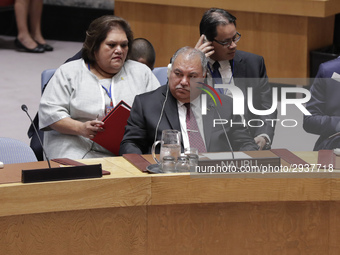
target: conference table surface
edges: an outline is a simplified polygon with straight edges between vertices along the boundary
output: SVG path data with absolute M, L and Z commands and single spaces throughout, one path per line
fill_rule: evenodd
M 330 171 L 326 169 L 313 173 L 232 173 L 220 175 L 197 176 L 187 173 L 153 174 L 143 173 L 122 157 L 78 160 L 87 164 L 102 164 L 102 168 L 111 173 L 100 178 L 34 183 L 27 184 L 18 182 L 0 184 L 0 253 L 9 254 L 175 254 L 225 254 L 226 249 L 231 254 L 337 254 L 340 247 L 340 224 L 337 216 L 340 212 L 340 176 L 338 170 Z M 295 152 L 293 153 L 310 164 L 317 164 L 318 152 Z M 37 163 L 12 164 L 13 172 L 20 172 L 23 167 L 29 168 Z M 272 156 L 269 152 L 246 152 L 254 157 L 265 157 Z M 145 158 L 152 162 L 151 155 L 144 155 Z M 43 169 L 46 162 L 38 162 Z M 0 175 L 6 171 L 6 167 L 0 170 Z
M 87 164 L 102 164 L 103 169 L 109 171 L 111 175 L 105 175 L 101 178 L 62 181 L 25 184 L 19 182 L 0 184 L 0 216 L 87 209 L 93 208 L 119 207 L 149 205 L 203 203 L 261 201 L 293 201 L 316 200 L 329 200 L 340 199 L 340 191 L 333 185 L 337 182 L 338 170 L 332 171 L 322 168 L 318 171 L 314 170 L 311 177 L 308 172 L 300 173 L 298 168 L 292 168 L 284 173 L 231 173 L 220 175 L 193 175 L 189 173 L 152 174 L 142 172 L 122 157 L 114 157 L 110 158 L 86 159 L 78 161 Z M 22 169 L 29 169 L 39 164 L 39 168 L 43 168 L 46 162 L 39 162 L 35 163 L 14 164 L 10 167 L 17 169 L 12 174 L 20 175 Z M 317 152 L 294 152 L 297 156 L 311 164 L 317 164 Z M 276 156 L 268 152 L 246 152 L 254 157 L 269 156 Z M 148 161 L 153 162 L 151 155 L 144 156 Z M 54 161 L 52 166 L 59 166 Z M 0 173 L 7 169 L 0 169 Z M 184 192 L 186 196 L 180 196 Z

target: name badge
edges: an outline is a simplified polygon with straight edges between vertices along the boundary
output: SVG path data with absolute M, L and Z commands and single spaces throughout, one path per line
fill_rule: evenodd
M 108 114 L 112 111 L 114 107 L 112 106 L 106 106 L 105 111 L 106 116 Z

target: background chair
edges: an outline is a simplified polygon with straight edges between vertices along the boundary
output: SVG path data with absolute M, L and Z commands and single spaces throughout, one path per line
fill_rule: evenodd
M 43 154 L 43 150 L 40 144 L 38 136 L 37 136 L 32 125 L 30 125 L 28 132 L 28 137 L 31 139 L 30 144 L 31 149 L 34 151 L 36 157 L 39 161 L 43 161 L 44 159 Z M 42 72 L 41 77 L 41 93 L 43 93 L 45 87 L 48 82 L 54 74 L 56 70 L 57 69 L 47 69 Z M 38 112 L 35 116 L 33 121 L 36 127 L 41 141 L 43 142 L 44 138 L 43 135 L 43 131 L 40 131 L 38 127 L 39 127 L 39 123 Z
M 153 69 L 153 72 L 155 76 L 156 76 L 159 81 L 161 85 L 166 85 L 168 80 L 167 73 L 167 69 L 169 68 L 165 67 L 157 67 Z
M 4 137 L 0 137 L 0 161 L 4 163 L 5 164 L 22 163 L 29 162 L 33 162 L 37 161 L 37 159 L 32 149 L 26 144 L 18 140 L 11 138 Z
M 41 92 L 43 92 L 45 86 L 54 74 L 56 70 L 57 69 L 47 69 L 43 71 L 41 75 Z

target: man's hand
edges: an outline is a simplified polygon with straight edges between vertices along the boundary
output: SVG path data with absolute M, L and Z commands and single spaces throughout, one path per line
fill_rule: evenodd
M 254 139 L 256 143 L 259 147 L 259 151 L 260 150 L 270 149 L 270 145 L 268 144 L 269 140 L 268 142 L 267 139 L 263 136 L 258 136 L 254 138 Z
M 202 34 L 195 46 L 195 49 L 197 49 L 201 51 L 205 54 L 206 57 L 210 57 L 215 51 L 214 52 L 214 47 L 212 46 L 212 42 L 208 41 L 205 41 L 205 36 L 206 35 Z

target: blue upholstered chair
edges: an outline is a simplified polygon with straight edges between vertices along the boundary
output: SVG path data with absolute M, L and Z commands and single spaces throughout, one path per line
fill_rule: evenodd
M 37 159 L 40 161 L 44 160 L 43 155 L 43 151 L 41 146 L 39 140 L 38 136 L 36 134 L 32 125 L 30 125 L 28 132 L 28 137 L 31 139 L 30 144 L 31 149 L 33 150 L 35 154 Z M 55 73 L 56 69 L 45 69 L 41 74 L 41 93 L 43 93 L 44 88 L 53 75 Z M 43 142 L 43 132 L 38 129 L 39 124 L 38 115 L 37 113 L 33 121 L 38 130 L 38 133 L 41 141 Z
M 168 78 L 167 75 L 167 67 L 157 67 L 153 69 L 153 72 L 155 76 L 156 76 L 159 81 L 161 85 L 166 85 L 167 83 Z
M 41 91 L 43 91 L 44 87 L 48 82 L 53 75 L 55 73 L 56 69 L 47 69 L 43 71 L 41 75 Z
M 26 144 L 21 141 L 12 138 L 4 137 L 0 137 L 0 161 L 6 164 L 20 163 L 33 162 L 37 161 L 37 159 L 32 149 Z

